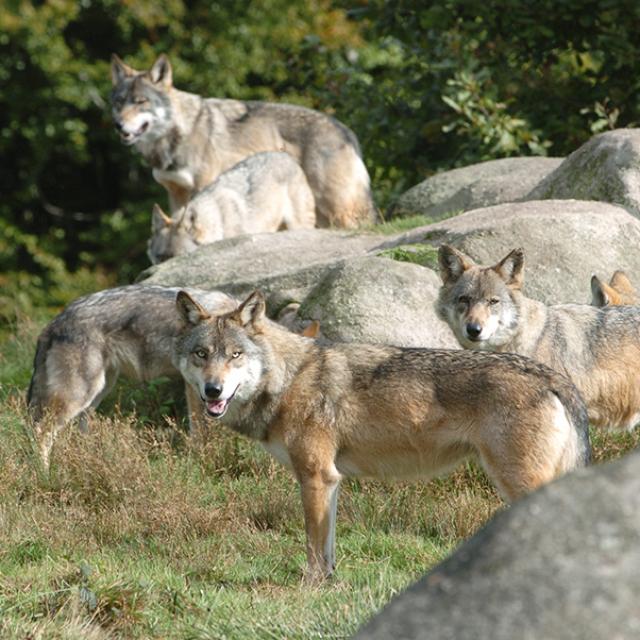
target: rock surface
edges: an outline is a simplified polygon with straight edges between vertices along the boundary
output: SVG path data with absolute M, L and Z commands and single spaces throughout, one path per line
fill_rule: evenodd
M 428 243 L 435 247 L 444 242 L 451 244 L 482 264 L 495 264 L 513 248 L 523 247 L 525 254 L 525 281 L 524 290 L 527 295 L 550 304 L 565 302 L 590 302 L 590 279 L 594 273 L 606 279 L 617 269 L 622 269 L 632 276 L 640 271 L 640 221 L 621 207 L 605 203 L 569 200 L 544 200 L 500 205 L 479 209 L 387 239 L 385 246 L 389 247 L 404 244 Z
M 401 196 L 392 210 L 394 216 L 421 214 L 437 219 L 452 213 L 519 200 L 526 196 L 536 185 L 560 165 L 563 158 L 529 157 L 498 159 L 444 172 L 434 175 L 408 190 Z
M 383 343 L 401 346 L 422 347 L 460 348 L 448 326 L 437 318 L 433 307 L 440 285 L 440 278 L 433 270 L 409 263 L 396 261 L 383 257 L 364 257 L 350 260 L 334 267 L 307 296 L 300 308 L 299 315 L 302 319 L 319 320 L 322 334 L 327 339 L 339 341 Z
M 410 640 L 426 638 L 430 640 L 475 640 L 482 638 L 497 640 L 602 640 L 629 640 L 640 636 L 640 609 L 637 598 L 640 588 L 640 453 L 634 452 L 619 461 L 578 471 L 532 494 L 496 516 L 478 533 L 423 578 L 393 600 L 354 637 L 358 640 Z
M 619 204 L 636 216 L 640 217 L 640 129 L 620 129 L 596 135 L 573 153 L 526 196 L 526 200 L 557 199 L 576 199 L 600 201 Z
M 223 240 L 203 247 L 192 253 L 169 260 L 146 270 L 138 279 L 148 284 L 163 284 L 169 286 L 192 286 L 205 289 L 217 289 L 241 298 L 258 287 L 268 293 L 277 292 L 282 305 L 291 300 L 300 301 L 309 289 L 314 286 L 332 266 L 343 260 L 364 255 L 383 241 L 383 236 L 361 232 L 310 229 L 240 236 Z

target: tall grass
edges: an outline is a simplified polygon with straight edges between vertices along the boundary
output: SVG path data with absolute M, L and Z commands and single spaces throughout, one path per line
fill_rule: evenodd
M 480 470 L 473 464 L 464 465 L 447 478 L 413 485 L 350 481 L 341 490 L 338 523 L 338 576 L 325 586 L 309 589 L 300 582 L 305 561 L 302 512 L 296 484 L 289 474 L 252 443 L 214 425 L 204 446 L 194 450 L 185 439 L 180 389 L 166 382 L 150 386 L 123 385 L 91 421 L 88 435 L 70 426 L 56 443 L 50 475 L 40 473 L 26 424 L 23 394 L 29 378 L 33 349 L 40 324 L 22 321 L 2 343 L 0 369 L 0 638 L 40 639 L 173 638 L 346 638 L 384 603 L 476 531 L 502 504 Z M 598 461 L 621 453 L 637 444 L 637 435 L 597 435 L 595 453 Z

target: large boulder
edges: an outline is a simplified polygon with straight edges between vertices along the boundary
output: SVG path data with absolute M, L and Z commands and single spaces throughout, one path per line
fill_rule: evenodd
M 561 164 L 562 158 L 530 157 L 500 159 L 484 162 L 436 174 L 413 187 L 403 194 L 392 209 L 393 215 L 398 216 L 421 214 L 437 219 L 453 213 L 522 199 L 542 180 Z
M 216 289 L 240 297 L 259 287 L 272 297 L 272 304 L 283 305 L 292 300 L 301 300 L 332 266 L 343 260 L 363 255 L 383 241 L 384 237 L 371 233 L 336 230 L 308 229 L 233 237 L 207 245 L 192 253 L 177 257 L 148 269 L 137 279 L 147 284 L 160 284 L 168 286 L 191 286 L 206 289 Z
M 634 280 L 634 274 L 640 273 L 640 221 L 621 207 L 605 203 L 568 200 L 546 200 L 506 204 L 479 209 L 389 238 L 382 246 L 387 247 L 427 243 L 435 247 L 444 242 L 451 244 L 482 264 L 494 264 L 512 249 L 518 247 L 524 248 L 526 262 L 524 291 L 529 296 L 548 303 L 590 302 L 590 280 L 593 273 L 607 279 L 615 269 L 624 269 Z
M 560 640 L 630 639 L 640 637 L 640 607 L 637 602 L 640 589 L 640 454 L 634 452 L 620 461 L 578 471 L 532 494 L 498 515 L 450 557 L 390 603 L 354 637 L 358 640 L 418 640 L 475 640 L 482 637 L 497 640 L 539 640 L 545 638 Z
M 302 320 L 319 320 L 322 334 L 331 340 L 394 344 L 399 346 L 422 347 L 460 348 L 448 326 L 436 317 L 434 306 L 440 285 L 440 277 L 431 269 L 407 262 L 372 256 L 348 260 L 333 267 L 303 301 L 298 313 Z
M 537 185 L 526 197 L 527 200 L 556 199 L 572 199 L 593 200 L 620 204 L 634 215 L 640 217 L 640 129 L 619 129 L 595 136 L 569 156 L 562 164 Z

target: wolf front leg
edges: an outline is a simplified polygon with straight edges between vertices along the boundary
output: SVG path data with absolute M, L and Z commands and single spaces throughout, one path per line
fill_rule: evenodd
M 332 575 L 335 568 L 335 549 L 337 502 L 340 477 L 336 470 L 332 472 L 319 472 L 306 477 L 301 477 L 300 482 L 305 521 L 307 556 L 307 570 L 305 574 L 305 582 L 310 583 L 317 583 Z
M 194 445 L 202 444 L 205 438 L 207 426 L 207 419 L 202 401 L 197 391 L 189 384 L 185 382 L 185 391 L 187 406 L 189 425 L 189 434 Z

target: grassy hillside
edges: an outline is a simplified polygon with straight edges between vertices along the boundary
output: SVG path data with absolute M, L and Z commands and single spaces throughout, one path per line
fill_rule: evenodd
M 465 465 L 447 478 L 416 485 L 345 481 L 339 505 L 337 577 L 327 585 L 312 590 L 301 584 L 305 556 L 301 502 L 294 479 L 255 445 L 213 425 L 207 446 L 193 451 L 184 437 L 182 389 L 166 380 L 148 386 L 121 384 L 92 422 L 89 436 L 69 427 L 57 443 L 50 476 L 40 473 L 25 424 L 24 393 L 29 379 L 35 339 L 45 319 L 22 320 L 1 340 L 0 355 L 0 638 L 190 638 L 320 638 L 347 637 L 390 598 L 450 552 L 503 505 L 475 465 Z M 597 460 L 615 456 L 637 444 L 638 435 L 607 435 L 596 438 Z

